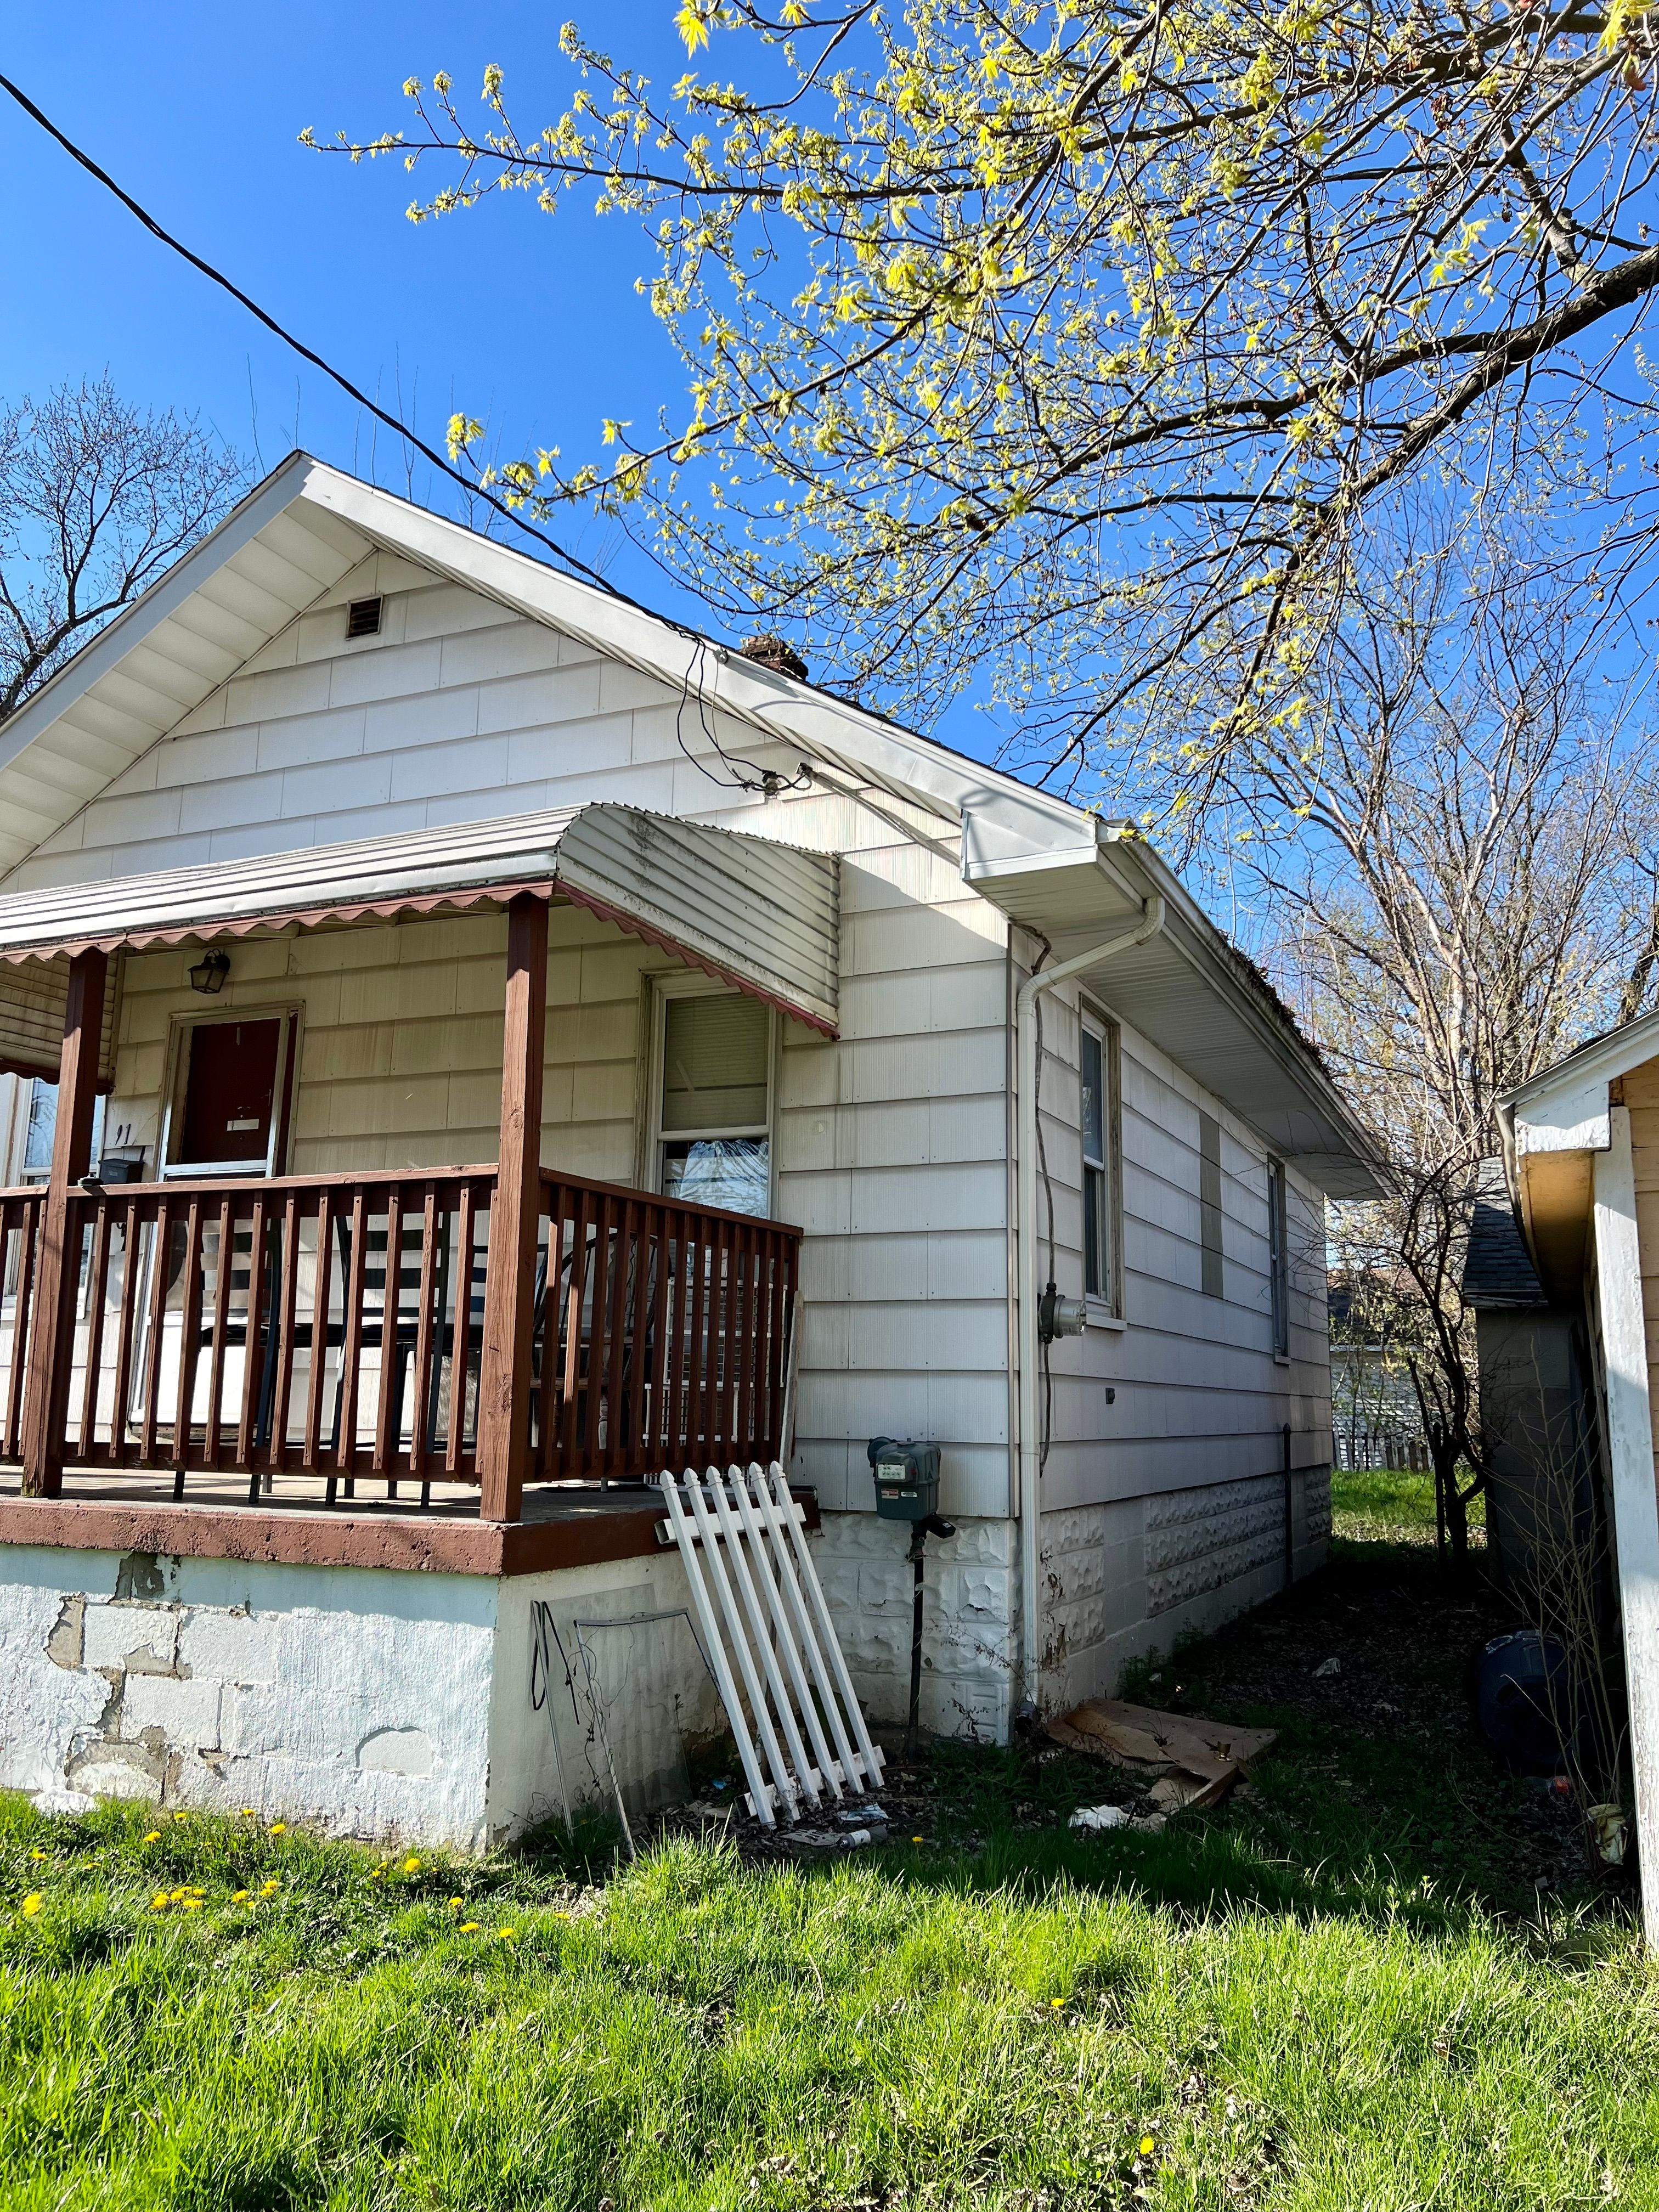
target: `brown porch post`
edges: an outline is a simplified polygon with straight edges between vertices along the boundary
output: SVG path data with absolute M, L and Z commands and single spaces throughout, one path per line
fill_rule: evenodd
M 508 906 L 507 969 L 500 1144 L 489 1233 L 477 1434 L 482 1518 L 501 1522 L 519 1520 L 529 1449 L 528 1407 L 532 1377 L 532 1305 L 540 1210 L 540 1139 L 545 1025 L 549 901 L 521 893 Z
M 64 1431 L 73 1352 L 77 1268 L 69 1250 L 70 1193 L 90 1165 L 90 1146 L 105 1002 L 108 955 L 94 948 L 73 956 L 70 963 L 52 1155 L 41 1224 L 22 1419 L 22 1487 L 27 1495 L 58 1496 L 62 1487 Z

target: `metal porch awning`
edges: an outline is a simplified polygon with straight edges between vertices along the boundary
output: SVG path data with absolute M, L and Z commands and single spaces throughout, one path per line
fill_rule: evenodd
M 113 954 L 279 931 L 500 907 L 526 890 L 580 905 L 832 1036 L 837 1030 L 839 880 L 836 859 L 775 842 L 612 804 L 601 804 L 0 896 L 0 1070 L 56 1074 L 70 955 L 94 946 Z

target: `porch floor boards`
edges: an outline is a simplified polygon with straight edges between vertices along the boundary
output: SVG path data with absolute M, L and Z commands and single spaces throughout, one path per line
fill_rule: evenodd
M 479 1518 L 477 1489 L 434 1484 L 430 1508 L 421 1510 L 413 1496 L 369 1496 L 369 1479 L 359 1477 L 359 1496 L 328 1506 L 323 1479 L 284 1473 L 271 1497 L 249 1504 L 245 1477 L 192 1476 L 184 1502 L 174 1501 L 171 1474 L 130 1470 L 118 1476 L 67 1469 L 59 1498 L 24 1497 L 19 1468 L 0 1468 L 0 1542 L 168 1557 L 179 1555 L 298 1565 L 378 1567 L 502 1577 L 660 1554 L 656 1528 L 665 1510 L 655 1487 L 580 1483 L 531 1486 L 524 1492 L 521 1519 L 505 1524 Z M 820 1526 L 816 1494 L 799 1492 L 810 1530 Z

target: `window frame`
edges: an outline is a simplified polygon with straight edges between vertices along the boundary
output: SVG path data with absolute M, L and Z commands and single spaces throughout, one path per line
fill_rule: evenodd
M 285 1173 L 291 1146 L 302 1043 L 303 1007 L 299 1002 L 283 1001 L 271 1004 L 228 1007 L 202 1013 L 176 1013 L 170 1018 L 155 1164 L 155 1180 L 161 1182 L 243 1176 L 269 1180 Z M 186 1035 L 199 1028 L 233 1022 L 249 1023 L 276 1019 L 280 1024 L 270 1137 L 264 1160 L 217 1163 L 175 1161 L 171 1156 L 181 1123 L 188 1065 Z
M 1122 1257 L 1123 1232 L 1121 1090 L 1121 1034 L 1119 1024 L 1092 1001 L 1079 994 L 1079 1244 L 1080 1275 L 1091 1325 L 1123 1323 L 1125 1318 Z M 1089 1288 L 1086 1236 L 1090 1162 L 1087 1158 L 1082 1112 L 1083 1038 L 1091 1035 L 1101 1044 L 1103 1085 L 1103 1208 L 1106 1258 L 1103 1289 Z
M 719 978 L 692 972 L 673 971 L 652 976 L 648 1040 L 647 1087 L 641 1186 L 657 1195 L 664 1195 L 665 1146 L 678 1136 L 664 1130 L 665 1065 L 667 1012 L 671 1002 L 688 998 L 732 996 L 756 998 Z M 763 1135 L 768 1147 L 767 1204 L 763 1218 L 775 1218 L 778 1168 L 778 1117 L 780 1025 L 777 1009 L 758 1000 L 767 1016 L 766 1078 L 767 1110 L 763 1124 L 694 1132 L 695 1136 L 714 1139 L 730 1135 Z

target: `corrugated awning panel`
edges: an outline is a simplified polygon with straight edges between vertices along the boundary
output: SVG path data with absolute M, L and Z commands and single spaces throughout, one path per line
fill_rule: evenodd
M 215 866 L 58 886 L 0 898 L 0 958 L 19 976 L 88 946 L 137 950 L 277 930 L 504 905 L 517 892 L 560 893 L 833 1035 L 837 1014 L 838 880 L 835 859 L 754 837 L 605 804 L 228 861 Z M 38 994 L 33 985 L 20 988 L 17 1002 Z

